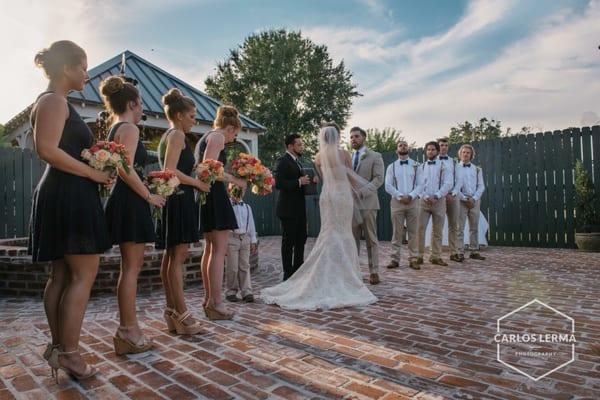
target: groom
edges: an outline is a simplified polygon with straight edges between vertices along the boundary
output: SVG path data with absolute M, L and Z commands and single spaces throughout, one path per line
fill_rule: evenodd
M 276 213 L 281 222 L 282 232 L 281 254 L 284 274 L 283 281 L 287 280 L 304 262 L 304 248 L 307 236 L 307 226 L 304 187 L 310 183 L 310 178 L 304 172 L 299 160 L 304 150 L 304 144 L 299 134 L 291 134 L 285 138 L 286 153 L 277 160 L 276 167 L 274 172 L 275 186 L 279 191 Z
M 377 227 L 377 213 L 380 208 L 378 196 L 378 188 L 384 183 L 384 163 L 381 154 L 367 148 L 365 144 L 367 133 L 362 129 L 358 127 L 353 127 L 350 132 L 350 139 L 351 145 L 354 151 L 352 155 L 352 166 L 354 171 L 363 178 L 370 182 L 360 189 L 359 207 L 362 220 L 360 224 L 353 223 L 353 231 L 358 251 L 360 247 L 361 232 L 365 238 L 367 248 L 369 268 L 370 275 L 369 282 L 374 285 L 380 283 L 379 271 Z

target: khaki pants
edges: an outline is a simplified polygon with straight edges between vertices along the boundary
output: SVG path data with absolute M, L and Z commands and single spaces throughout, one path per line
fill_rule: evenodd
M 226 295 L 236 295 L 239 289 L 242 297 L 252 293 L 249 259 L 250 259 L 250 238 L 247 234 L 242 235 L 231 233 L 229 239 L 228 252 L 226 260 Z
M 408 204 L 404 204 L 395 199 L 391 199 L 390 206 L 393 233 L 392 240 L 392 252 L 391 257 L 392 261 L 400 262 L 401 247 L 404 236 L 404 229 L 405 225 L 408 233 L 408 240 L 409 260 L 415 260 L 418 256 L 418 214 L 419 216 L 418 200 L 414 199 Z
M 432 205 L 427 205 L 423 199 L 420 200 L 419 215 L 419 257 L 423 257 L 425 244 L 425 234 L 430 217 L 432 218 L 431 259 L 441 258 L 443 228 L 446 211 L 446 203 L 445 199 L 439 199 Z
M 460 202 L 459 228 L 458 233 L 458 243 L 461 255 L 464 250 L 464 230 L 467 217 L 469 220 L 469 233 L 470 237 L 469 246 L 469 250 L 479 250 L 478 233 L 478 228 L 480 213 L 480 201 L 479 199 L 471 210 L 467 207 L 465 202 Z
M 361 234 L 363 234 L 366 242 L 368 257 L 369 269 L 370 273 L 378 273 L 379 268 L 378 251 L 377 225 L 376 221 L 377 215 L 377 210 L 360 210 L 361 215 L 363 220 L 362 224 L 353 226 L 353 234 L 355 238 L 357 250 L 360 254 L 360 244 Z
M 458 254 L 461 250 L 458 244 L 458 223 L 460 211 L 460 202 L 457 195 L 454 197 L 450 197 L 446 199 L 446 212 L 448 223 L 448 241 L 450 252 L 450 254 Z

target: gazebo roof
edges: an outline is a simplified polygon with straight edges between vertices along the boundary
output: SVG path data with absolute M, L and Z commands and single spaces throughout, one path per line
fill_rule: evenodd
M 185 82 L 130 51 L 126 51 L 93 68 L 88 72 L 90 77 L 89 81 L 81 92 L 74 92 L 69 95 L 69 99 L 102 104 L 102 98 L 99 92 L 100 81 L 110 75 L 117 75 L 123 72 L 125 76 L 138 80 L 137 86 L 142 94 L 145 113 L 164 116 L 161 98 L 168 90 L 175 87 L 181 90 L 183 94 L 193 99 L 197 106 L 196 120 L 211 124 L 215 117 L 217 109 L 221 103 Z M 242 123 L 245 129 L 261 132 L 267 130 L 264 126 L 241 114 Z M 122 63 L 125 65 L 123 70 Z

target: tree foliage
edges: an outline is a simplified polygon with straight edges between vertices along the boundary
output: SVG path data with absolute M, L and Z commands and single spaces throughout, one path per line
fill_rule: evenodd
M 324 121 L 334 121 L 343 126 L 350 115 L 350 109 L 354 97 L 360 96 L 351 80 L 352 74 L 346 68 L 343 61 L 335 64 L 329 55 L 326 46 L 316 44 L 306 38 L 299 32 L 280 29 L 267 31 L 250 35 L 238 48 L 231 50 L 228 59 L 217 64 L 217 72 L 205 80 L 206 92 L 226 103 L 234 104 L 240 111 L 267 128 L 267 133 L 259 137 L 259 155 L 266 164 L 272 163 L 284 149 L 284 139 L 287 134 L 300 133 L 305 141 L 308 154 L 314 153 L 317 146 L 316 128 Z
M 575 167 L 575 180 L 576 202 L 576 214 L 577 230 L 580 232 L 588 232 L 600 230 L 600 207 L 599 200 L 595 191 L 594 186 L 588 172 L 580 160 L 577 159 Z
M 519 132 L 513 132 L 509 126 L 504 133 L 501 126 L 501 121 L 484 117 L 481 117 L 478 122 L 473 123 L 466 121 L 462 123 L 458 123 L 457 126 L 451 128 L 449 138 L 450 143 L 466 143 L 480 140 L 497 138 L 509 136 L 516 134 L 526 134 L 531 133 L 531 127 L 523 126 Z

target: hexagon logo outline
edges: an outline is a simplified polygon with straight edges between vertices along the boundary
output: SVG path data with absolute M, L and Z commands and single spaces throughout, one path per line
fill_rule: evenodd
M 497 361 L 502 364 L 531 379 L 537 381 L 562 368 L 571 363 L 575 360 L 575 343 L 571 343 L 571 359 L 538 377 L 534 377 L 514 366 L 509 364 L 501 359 L 500 348 L 501 343 L 497 343 Z M 543 302 L 536 298 L 497 319 L 497 334 L 500 334 L 500 322 L 504 319 L 526 308 L 532 304 L 536 303 L 554 312 L 567 319 L 571 322 L 571 334 L 575 335 L 575 323 L 574 319 Z

